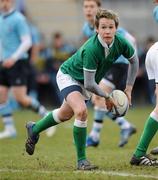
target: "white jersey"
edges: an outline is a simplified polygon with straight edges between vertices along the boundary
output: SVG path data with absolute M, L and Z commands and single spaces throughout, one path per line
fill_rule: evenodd
M 151 47 L 148 51 L 146 57 L 145 64 L 148 76 L 148 78 L 149 80 L 154 79 L 156 84 L 157 82 L 158 84 L 158 42 L 155 43 L 155 44 L 151 46 Z

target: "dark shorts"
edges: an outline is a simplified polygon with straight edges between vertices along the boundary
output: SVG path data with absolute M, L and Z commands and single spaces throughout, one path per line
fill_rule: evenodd
M 28 82 L 27 83 L 28 91 L 32 90 L 36 90 L 37 89 L 36 76 L 36 69 L 35 68 L 31 63 L 30 61 L 28 64 Z
M 113 65 L 109 71 L 105 74 L 104 79 L 108 80 L 109 81 L 113 84 L 115 85 L 115 89 L 117 89 L 124 90 L 126 86 L 126 82 L 128 70 L 128 64 L 118 63 L 117 65 L 117 63 Z
M 7 87 L 14 86 L 20 86 L 27 85 L 28 81 L 28 77 L 29 73 L 28 68 L 28 60 L 20 60 L 16 62 L 14 66 L 9 69 L 8 69 L 1 67 L 0 70 L 0 85 L 9 86 Z

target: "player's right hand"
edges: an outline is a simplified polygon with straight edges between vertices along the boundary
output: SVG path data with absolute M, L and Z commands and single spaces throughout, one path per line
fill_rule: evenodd
M 111 111 L 114 106 L 116 107 L 116 103 L 115 103 L 113 98 L 110 96 L 108 97 L 110 98 L 106 98 L 105 101 L 106 107 L 108 111 Z
M 12 65 L 13 67 L 16 61 L 14 59 L 10 58 L 11 59 L 6 59 L 2 64 L 3 67 L 8 69 L 12 67 Z

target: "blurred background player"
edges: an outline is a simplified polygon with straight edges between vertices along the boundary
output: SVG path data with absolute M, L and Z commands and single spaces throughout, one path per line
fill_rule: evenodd
M 28 69 L 29 65 L 28 58 L 28 54 L 27 52 L 32 45 L 30 31 L 27 22 L 26 18 L 19 12 L 15 10 L 14 6 L 15 4 L 14 0 L 0 0 L 1 15 L 0 18 L 0 35 L 2 50 L 2 58 L 0 70 L 0 112 L 3 118 L 4 127 L 4 131 L 0 133 L 0 138 L 15 137 L 16 135 L 16 130 L 14 125 L 12 113 L 13 113 L 13 108 L 10 106 L 8 106 L 8 95 L 10 88 L 13 95 L 17 102 L 21 104 L 22 106 L 30 108 L 36 112 L 43 116 L 47 113 L 46 109 L 33 97 L 27 95 L 27 85 L 29 74 Z
M 105 108 L 104 100 L 100 97 L 94 95 L 92 99 L 94 106 L 94 120 L 92 129 L 87 139 L 86 145 L 89 146 L 93 146 L 95 147 L 99 145 L 100 139 L 100 133 L 103 126 L 103 123 L 105 115 L 120 126 L 121 132 L 120 130 L 121 136 L 121 138 L 119 143 L 119 147 L 123 147 L 128 141 L 129 137 L 136 132 L 136 128 L 123 117 L 113 117 Z M 128 60 L 122 56 L 121 55 L 112 67 L 106 74 L 102 81 L 100 83 L 100 87 L 101 87 L 103 91 L 107 91 L 109 93 L 113 92 L 112 91 L 112 90 L 117 89 L 124 90 L 125 88 L 127 76 L 128 68 Z M 95 32 L 94 18 L 99 7 L 100 9 L 101 5 L 101 0 L 84 0 L 83 5 L 83 10 L 86 21 L 84 24 L 82 31 L 83 36 L 83 40 L 85 40 L 89 38 L 96 33 Z M 119 27 L 118 26 L 117 32 L 121 34 L 124 37 L 131 42 L 136 49 L 136 45 L 135 38 L 124 29 Z
M 151 47 L 148 51 L 146 57 L 145 64 L 149 80 L 155 80 L 156 87 L 155 91 L 156 97 L 156 103 L 155 107 L 148 117 L 144 126 L 144 128 L 138 143 L 136 147 L 135 151 L 130 161 L 131 166 L 132 165 L 139 166 L 157 166 L 158 168 L 158 160 L 155 158 L 150 157 L 152 156 L 147 155 L 147 151 L 148 147 L 158 130 L 158 42 L 155 43 L 155 44 L 151 46 Z M 157 7 L 156 7 L 153 12 L 154 12 L 154 16 L 156 21 L 157 21 L 157 18 L 156 17 L 158 12 L 157 11 Z M 156 3 L 158 3 L 158 0 L 153 1 Z M 153 151 L 157 149 L 153 149 L 152 151 Z

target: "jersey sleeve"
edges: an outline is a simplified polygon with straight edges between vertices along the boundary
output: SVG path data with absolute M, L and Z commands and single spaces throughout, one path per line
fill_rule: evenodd
M 87 49 L 83 51 L 83 69 L 89 71 L 93 71 L 91 72 L 96 71 L 97 67 L 97 59 L 95 57 L 94 53 L 92 53 L 89 49 L 88 51 Z
M 135 50 L 133 46 L 130 42 L 125 39 L 123 41 L 124 46 L 123 44 L 123 51 L 122 55 L 126 58 L 129 59 L 133 57 L 135 53 Z
M 30 32 L 32 40 L 32 44 L 35 45 L 36 45 L 40 44 L 40 40 L 41 40 L 39 31 L 38 30 L 35 26 L 31 24 L 30 26 L 29 24 L 30 28 Z
M 30 35 L 30 30 L 27 22 L 25 18 L 26 17 L 20 16 L 17 20 L 16 26 L 17 28 L 18 33 L 20 37 L 27 35 Z

